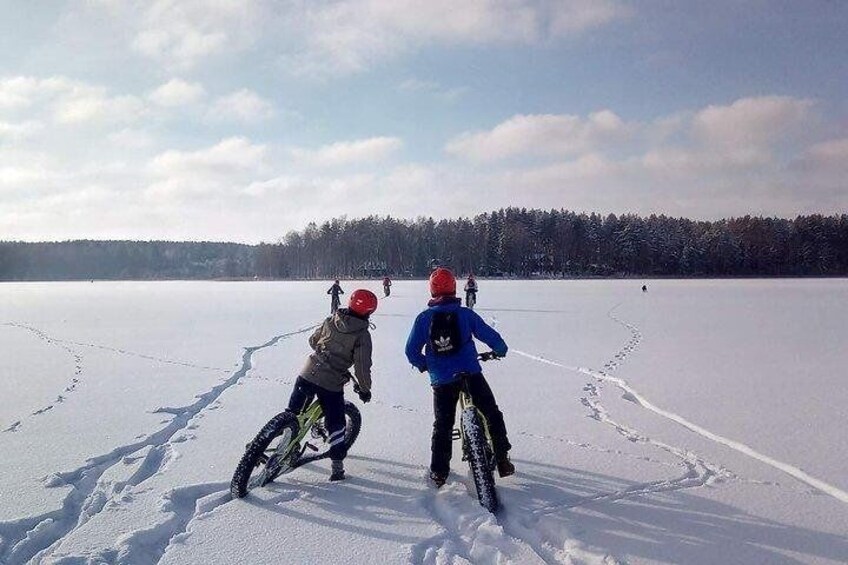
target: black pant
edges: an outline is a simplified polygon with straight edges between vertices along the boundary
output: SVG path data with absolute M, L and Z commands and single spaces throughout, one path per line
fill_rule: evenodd
M 346 457 L 347 449 L 344 440 L 346 425 L 346 419 L 344 411 L 344 398 L 343 391 L 331 391 L 298 377 L 289 400 L 288 410 L 295 413 L 300 413 L 317 396 L 324 414 L 324 420 L 328 435 L 328 441 L 330 445 L 329 453 L 332 460 L 342 460 Z
M 431 471 L 443 476 L 448 475 L 452 451 L 452 431 L 455 423 L 456 409 L 461 389 L 460 381 L 433 387 L 434 409 L 435 422 L 434 420 L 431 449 Z M 511 449 L 502 412 L 499 409 L 493 394 L 483 375 L 478 373 L 468 377 L 469 389 L 474 404 L 483 414 L 487 420 L 496 456 L 504 456 Z

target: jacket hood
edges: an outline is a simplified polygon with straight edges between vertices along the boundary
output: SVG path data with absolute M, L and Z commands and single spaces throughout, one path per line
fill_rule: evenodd
M 338 309 L 333 315 L 332 321 L 336 328 L 343 333 L 355 333 L 368 328 L 369 324 L 368 320 L 355 316 L 345 309 Z

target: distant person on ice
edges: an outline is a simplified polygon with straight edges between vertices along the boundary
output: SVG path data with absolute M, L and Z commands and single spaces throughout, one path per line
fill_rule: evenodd
M 642 287 L 642 292 L 647 292 L 647 287 L 648 286 L 644 285 Z
M 383 280 L 384 296 L 386 297 L 390 296 L 390 291 L 392 284 L 391 280 L 387 275 Z
M 429 307 L 417 316 L 407 342 L 405 352 L 410 363 L 422 372 L 429 371 L 434 401 L 434 420 L 431 448 L 430 478 L 438 488 L 444 484 L 449 474 L 452 451 L 452 433 L 460 391 L 459 373 L 470 373 L 469 386 L 474 403 L 487 419 L 497 461 L 498 472 L 501 477 L 512 475 L 515 469 L 508 456 L 511 447 L 503 417 L 492 392 L 482 373 L 473 338 L 481 340 L 499 356 L 507 355 L 508 347 L 498 332 L 485 323 L 481 317 L 472 310 L 462 307 L 460 299 L 456 297 L 456 280 L 450 269 L 438 268 L 431 274 L 429 284 L 432 298 L 429 302 Z M 445 352 L 435 346 L 433 335 L 458 335 L 456 346 Z
M 338 310 L 324 321 L 322 325 L 309 337 L 309 345 L 313 350 L 295 383 L 289 402 L 287 410 L 296 414 L 301 412 L 316 396 L 323 410 L 330 446 L 329 452 L 332 463 L 331 481 L 343 480 L 345 476 L 343 461 L 347 454 L 344 440 L 346 425 L 343 388 L 351 376 L 349 370 L 352 366 L 355 374 L 359 397 L 365 404 L 371 400 L 372 341 L 369 331 L 369 316 L 377 309 L 378 299 L 370 290 L 357 289 L 350 296 L 348 308 Z
M 478 286 L 475 278 L 473 274 L 469 274 L 468 278 L 465 285 L 464 290 L 466 294 L 466 307 L 473 308 L 476 303 L 476 297 L 478 290 Z
M 340 305 L 340 295 L 345 293 L 344 292 L 341 287 L 338 279 L 336 279 L 333 284 L 326 293 L 332 295 L 331 300 L 331 314 L 335 313 L 338 309 Z

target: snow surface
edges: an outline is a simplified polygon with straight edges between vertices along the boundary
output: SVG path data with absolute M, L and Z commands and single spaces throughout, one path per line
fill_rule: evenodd
M 246 441 L 283 406 L 308 351 L 306 335 L 328 311 L 327 282 L 9 283 L 0 285 L 0 384 L 0 563 L 427 563 L 848 563 L 847 388 L 848 280 L 781 280 L 777 281 L 647 281 L 649 292 L 640 292 L 643 281 L 482 281 L 477 311 L 497 327 L 512 348 L 508 358 L 484 366 L 507 421 L 518 474 L 497 482 L 503 510 L 491 516 L 473 499 L 473 486 L 457 453 L 448 484 L 439 491 L 426 484 L 432 411 L 427 378 L 407 366 L 402 349 L 412 320 L 428 298 L 424 281 L 397 281 L 374 317 L 374 401 L 362 407 L 363 430 L 347 461 L 348 481 L 328 483 L 328 461 L 308 465 L 240 501 L 230 501 L 227 485 Z M 379 290 L 379 281 L 342 284 L 349 291 L 360 285 Z

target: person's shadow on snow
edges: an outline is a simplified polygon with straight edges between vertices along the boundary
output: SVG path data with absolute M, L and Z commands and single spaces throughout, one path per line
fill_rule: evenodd
M 819 531 L 780 522 L 759 516 L 736 506 L 699 496 L 705 487 L 675 489 L 663 480 L 642 484 L 615 477 L 531 461 L 515 460 L 520 473 L 513 485 L 498 486 L 505 510 L 505 519 L 514 521 L 527 531 L 544 532 L 544 543 L 563 548 L 567 531 L 588 548 L 612 550 L 615 557 L 627 560 L 695 564 L 805 563 L 828 560 L 843 564 L 848 556 L 848 537 L 842 534 Z M 848 517 L 848 509 L 835 500 L 821 494 L 822 516 L 834 524 L 840 524 L 826 508 Z M 780 489 L 776 485 L 749 485 L 745 488 Z M 734 489 L 731 481 L 717 486 L 716 489 Z M 678 477 L 687 476 L 687 470 L 681 466 Z M 668 476 L 673 482 L 675 470 Z
M 416 544 L 420 539 L 407 533 L 411 524 L 415 530 L 429 522 L 420 502 L 421 497 L 428 493 L 423 467 L 383 459 L 351 455 L 347 459 L 348 477 L 343 481 L 334 484 L 326 481 L 327 470 L 319 463 L 308 464 L 288 475 L 284 475 L 262 489 L 265 493 L 253 491 L 246 501 L 263 509 L 295 519 L 368 537 L 374 537 L 403 544 Z M 310 477 L 297 478 L 305 470 L 313 471 Z M 374 480 L 375 475 L 391 479 L 384 481 Z M 313 479 L 309 483 L 303 479 Z

